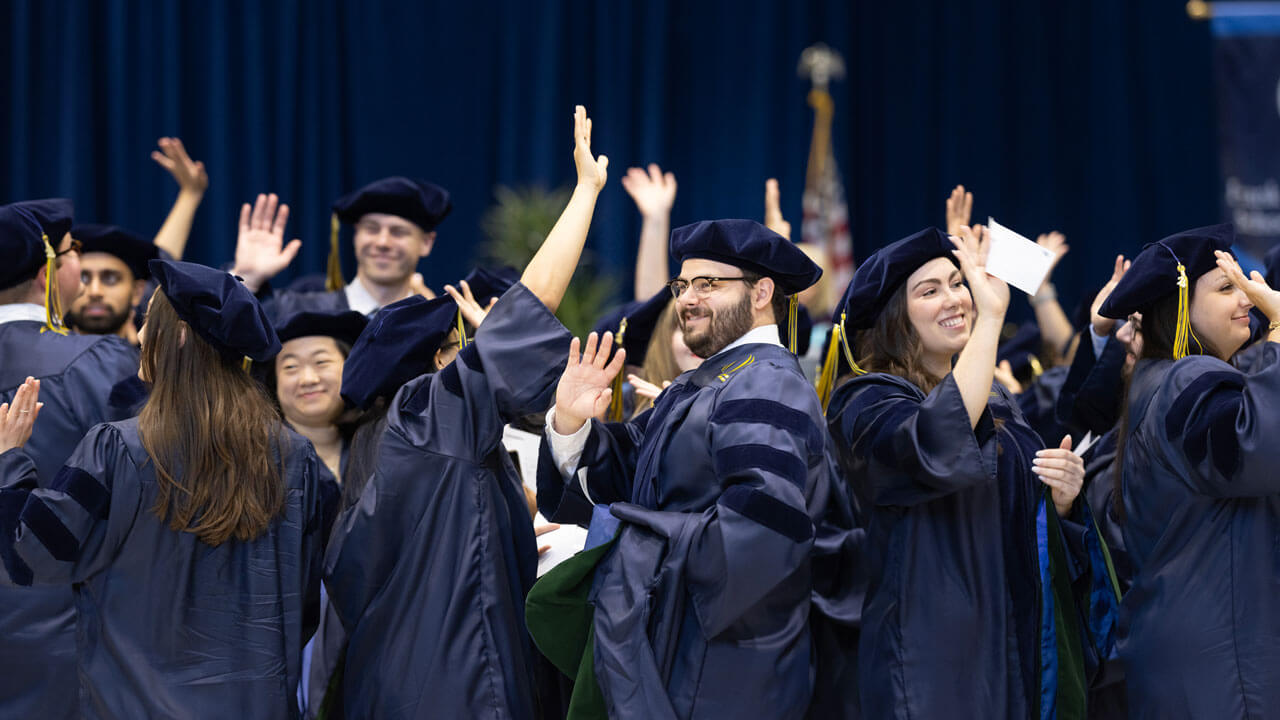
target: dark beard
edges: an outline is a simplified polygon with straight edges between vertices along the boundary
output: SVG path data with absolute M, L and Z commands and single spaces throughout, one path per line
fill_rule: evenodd
M 86 317 L 80 313 L 68 312 L 66 318 L 67 324 L 72 328 L 83 334 L 109 335 L 118 333 L 125 323 L 132 320 L 133 308 L 126 308 L 123 312 L 117 313 L 113 311 L 104 316 L 98 317 Z
M 713 313 L 705 305 L 681 310 L 679 317 L 685 343 L 692 353 L 703 359 L 711 357 L 752 329 L 753 319 L 750 294 L 744 293 L 739 303 L 719 313 Z M 697 336 L 691 335 L 685 328 L 686 318 L 710 315 L 711 320 L 705 333 Z

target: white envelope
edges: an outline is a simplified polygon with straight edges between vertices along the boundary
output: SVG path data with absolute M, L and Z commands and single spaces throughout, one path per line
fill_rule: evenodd
M 1033 296 L 1050 271 L 1054 260 L 1054 253 L 1006 227 L 989 217 L 987 231 L 990 242 L 986 268 L 986 272 Z

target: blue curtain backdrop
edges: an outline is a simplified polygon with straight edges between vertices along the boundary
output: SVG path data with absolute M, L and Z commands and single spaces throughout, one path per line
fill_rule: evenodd
M 188 258 L 209 263 L 230 261 L 239 204 L 261 191 L 276 191 L 294 208 L 289 233 L 305 242 L 294 273 L 323 270 L 329 205 L 339 194 L 384 175 L 424 176 L 452 190 L 456 206 L 423 270 L 433 287 L 463 275 L 483 238 L 477 223 L 498 184 L 570 184 L 572 104 L 585 103 L 594 119 L 596 149 L 611 156 L 611 180 L 598 209 L 590 245 L 628 290 L 639 221 L 617 179 L 627 167 L 657 160 L 680 180 L 673 224 L 715 217 L 761 217 L 764 178 L 779 177 L 786 217 L 797 225 L 812 120 L 796 65 L 802 48 L 822 40 L 844 54 L 849 76 L 834 85 L 836 153 L 847 187 L 856 254 L 861 258 L 881 244 L 943 219 L 943 197 L 959 181 L 976 193 L 975 216 L 991 215 L 1026 234 L 1061 228 L 1073 246 L 1057 278 L 1067 304 L 1086 282 L 1103 282 L 1113 257 L 1175 230 L 1219 219 L 1208 30 L 1169 0 L 1056 2 L 921 0 L 917 2 L 587 0 L 507 1 L 276 0 L 272 2 L 108 0 L 0 0 L 0 98 L 0 201 L 64 194 L 76 200 L 80 220 L 118 223 L 149 233 L 159 227 L 175 192 L 171 179 L 147 157 L 157 137 L 176 134 L 209 169 L 212 182 L 193 230 Z

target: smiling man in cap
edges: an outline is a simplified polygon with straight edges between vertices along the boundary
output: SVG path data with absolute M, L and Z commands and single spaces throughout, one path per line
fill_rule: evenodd
M 821 510 L 808 505 L 830 483 L 819 399 L 778 333 L 795 304 L 789 299 L 816 281 L 822 271 L 793 243 L 752 220 L 719 220 L 680 227 L 671 234 L 671 254 L 682 264 L 679 276 L 670 282 L 686 344 L 705 361 L 661 392 L 652 411 L 628 423 L 606 424 L 591 420 L 609 405 L 611 379 L 623 363 L 621 351 L 606 365 L 592 335 L 580 360 L 575 344 L 546 427 L 551 453 L 565 483 L 560 487 L 539 487 L 539 507 L 552 521 L 569 495 L 595 503 L 587 552 L 553 570 L 529 596 L 530 627 L 548 657 L 573 673 L 576 653 L 559 653 L 537 629 L 545 618 L 554 626 L 559 600 L 542 604 L 565 586 L 565 573 L 591 572 L 577 565 L 594 561 L 592 663 L 588 663 L 609 717 L 802 717 L 812 693 L 810 610 L 814 518 Z M 591 686 L 580 672 L 579 685 Z
M 380 179 L 334 202 L 326 290 L 322 292 L 276 292 L 263 299 L 265 308 L 277 318 L 305 310 L 356 310 L 366 315 L 418 292 L 413 283 L 417 263 L 431 252 L 436 238 L 436 228 L 453 208 L 446 189 L 425 181 L 398 176 Z M 251 211 L 248 203 L 242 208 L 239 239 L 232 273 L 243 278 L 246 286 L 259 293 L 267 281 L 285 268 L 297 254 L 299 240 L 284 244 L 284 229 L 289 207 L 277 204 L 276 196 L 260 196 Z M 353 241 L 357 263 L 356 277 L 346 284 L 339 261 L 338 231 L 341 223 L 355 226 Z

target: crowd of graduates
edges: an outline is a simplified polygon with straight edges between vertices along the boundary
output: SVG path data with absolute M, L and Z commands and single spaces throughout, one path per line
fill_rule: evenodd
M 1200 227 L 1157 240 L 1099 274 L 1100 290 L 1071 315 L 1060 306 L 1050 277 L 1029 299 L 1036 321 L 1012 327 L 1010 286 L 986 270 L 993 244 L 962 186 L 945 199 L 945 222 L 885 245 L 861 261 L 846 288 L 824 277 L 825 251 L 791 241 L 772 179 L 765 184 L 763 222 L 729 218 L 670 228 L 676 180 L 655 165 L 627 170 L 620 181 L 643 217 L 632 302 L 602 314 L 595 332 L 574 338 L 554 315 L 576 271 L 609 163 L 591 149 L 591 120 L 577 107 L 571 136 L 577 182 L 564 210 L 525 268 L 483 267 L 433 293 L 416 271 L 452 206 L 447 189 L 405 176 L 379 179 L 335 201 L 328 272 L 273 288 L 301 243 L 285 240 L 289 207 L 270 194 L 242 206 L 234 254 L 221 269 L 180 260 L 209 176 L 178 139 L 162 138 L 153 158 L 179 182 L 179 199 L 153 238 L 113 226 L 76 224 L 69 199 L 23 200 L 0 208 L 0 717 L 58 718 L 231 717 L 247 718 L 1247 718 L 1280 716 L 1280 473 L 1280 357 L 1280 254 L 1247 276 L 1233 257 L 1231 225 Z M 351 226 L 357 269 L 349 280 L 338 259 L 340 226 Z M 1058 259 L 1069 250 L 1059 232 L 1037 239 Z

